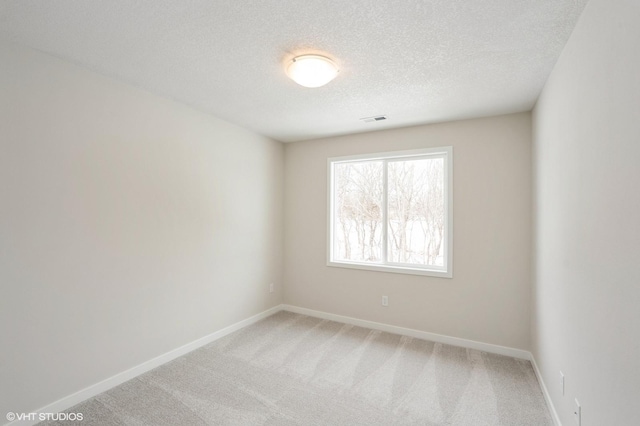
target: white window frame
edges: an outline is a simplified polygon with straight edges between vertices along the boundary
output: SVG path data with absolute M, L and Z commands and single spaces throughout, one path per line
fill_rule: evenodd
M 327 266 L 345 268 L 428 276 L 448 278 L 453 278 L 453 146 L 368 154 L 327 158 L 328 177 L 327 197 Z M 387 162 L 429 157 L 444 158 L 445 237 L 444 246 L 444 266 L 439 268 L 431 266 L 421 267 L 414 265 L 393 263 L 379 264 L 371 264 L 363 262 L 345 261 L 339 261 L 333 260 L 334 208 L 334 165 L 345 162 L 368 161 L 383 161 L 383 202 L 385 206 L 383 210 L 383 235 L 382 248 L 385 260 L 388 247 L 387 212 L 386 200 L 388 191 L 387 170 Z

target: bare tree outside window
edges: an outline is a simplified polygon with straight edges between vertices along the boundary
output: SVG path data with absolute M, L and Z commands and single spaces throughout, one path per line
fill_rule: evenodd
M 369 162 L 361 162 L 337 164 L 334 170 L 335 178 L 336 208 L 335 212 L 336 236 L 334 240 L 337 259 L 370 262 L 380 262 L 382 258 L 382 208 L 383 186 L 383 163 L 379 161 L 371 161 Z
M 388 162 L 388 244 L 389 262 L 405 264 L 417 264 L 439 266 L 443 266 L 444 210 L 444 179 L 443 166 L 444 162 L 442 158 L 401 161 Z

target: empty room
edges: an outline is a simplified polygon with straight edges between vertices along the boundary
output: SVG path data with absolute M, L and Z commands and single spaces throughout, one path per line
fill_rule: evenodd
M 283 425 L 638 426 L 640 377 L 640 0 L 304 0 L 233 1 L 229 0 L 1 0 L 0 5 L 0 425 Z

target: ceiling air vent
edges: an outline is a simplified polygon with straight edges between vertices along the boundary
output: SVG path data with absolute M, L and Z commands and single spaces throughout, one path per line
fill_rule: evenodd
M 375 116 L 371 117 L 360 118 L 360 120 L 367 123 L 371 122 L 382 121 L 387 119 L 387 116 L 383 115 L 379 116 Z

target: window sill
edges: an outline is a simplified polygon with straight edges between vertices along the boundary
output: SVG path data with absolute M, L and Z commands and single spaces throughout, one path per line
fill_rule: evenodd
M 447 271 L 431 269 L 426 269 L 403 267 L 387 265 L 377 265 L 357 263 L 337 262 L 327 261 L 327 266 L 332 267 L 364 270 L 380 272 L 396 273 L 403 274 L 416 275 L 437 277 L 444 278 L 452 278 L 452 270 Z

